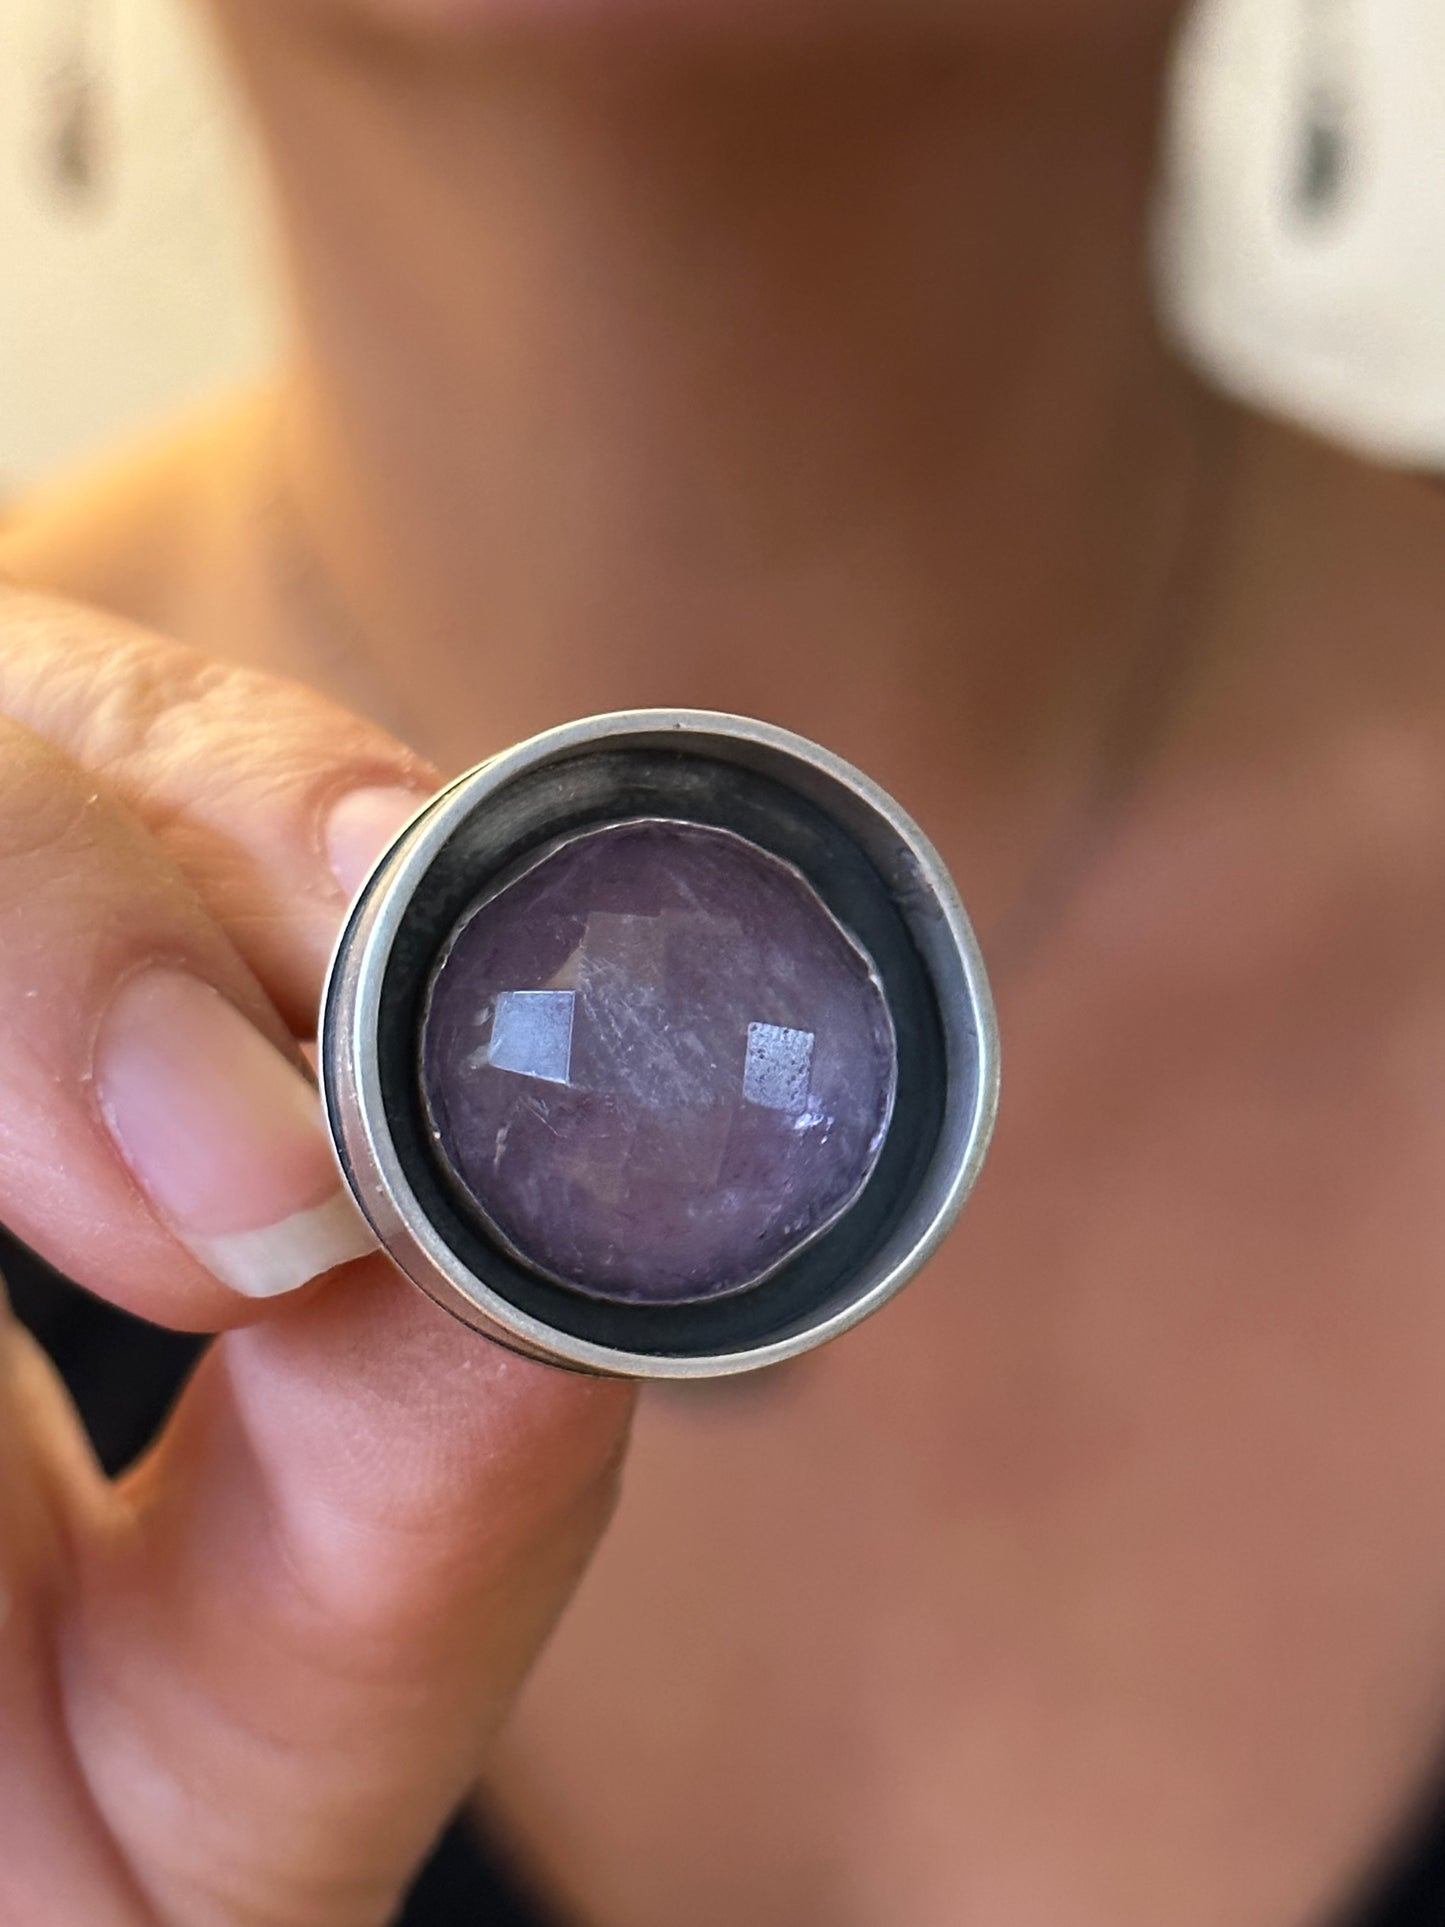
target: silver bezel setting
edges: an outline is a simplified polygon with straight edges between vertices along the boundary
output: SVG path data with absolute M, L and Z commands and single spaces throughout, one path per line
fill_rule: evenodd
M 553 839 L 492 885 L 464 913 L 429 972 L 429 997 L 454 945 L 473 916 L 541 864 L 585 838 L 642 824 L 664 827 L 701 827 L 657 816 L 633 817 L 617 824 L 602 822 Z M 731 1293 L 753 1290 L 786 1266 L 797 1253 L 825 1236 L 852 1208 L 875 1168 L 891 1121 L 896 1095 L 896 1073 L 891 1077 L 884 1114 L 866 1171 L 848 1196 L 787 1253 L 751 1275 L 719 1291 L 652 1302 L 680 1304 L 707 1302 Z M 431 1125 L 437 1160 L 505 1253 L 551 1282 L 596 1297 L 586 1284 L 565 1278 L 520 1251 L 480 1198 L 473 1197 L 440 1140 L 431 1104 L 423 1092 L 423 1108 Z M 840 942 L 855 954 L 881 1002 L 891 1050 L 896 1054 L 896 1037 L 885 988 L 866 949 L 826 905 L 798 866 L 764 852 L 777 867 L 786 871 L 813 900 L 819 915 L 829 921 Z M 747 848 L 757 848 L 731 830 L 712 830 L 714 836 L 730 837 Z
M 840 1335 L 886 1303 L 930 1256 L 956 1217 L 978 1176 L 995 1120 L 999 1075 L 997 1027 L 986 974 L 972 928 L 947 870 L 919 828 L 882 789 L 840 758 L 791 732 L 750 719 L 702 711 L 653 710 L 597 716 L 549 730 L 478 765 L 425 806 L 382 857 L 362 889 L 333 956 L 323 998 L 319 1059 L 326 1114 L 345 1178 L 379 1241 L 406 1276 L 466 1325 L 528 1355 L 589 1373 L 680 1380 L 731 1375 L 782 1363 Z M 830 818 L 875 868 L 932 984 L 946 1058 L 942 1115 L 930 1157 L 882 1244 L 817 1313 L 757 1344 L 684 1355 L 601 1343 L 560 1328 L 524 1309 L 458 1256 L 429 1216 L 406 1173 L 388 1118 L 379 1048 L 383 986 L 410 907 L 433 867 L 464 824 L 523 780 L 594 753 L 623 749 L 691 756 L 752 771 Z

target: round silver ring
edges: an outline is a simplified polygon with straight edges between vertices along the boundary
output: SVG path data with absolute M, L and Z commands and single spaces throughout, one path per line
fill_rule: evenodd
M 918 827 L 880 787 L 836 755 L 791 732 L 750 719 L 702 711 L 648 710 L 591 717 L 550 730 L 477 766 L 428 802 L 379 860 L 355 901 L 332 958 L 323 998 L 318 1060 L 326 1115 L 344 1178 L 382 1246 L 411 1281 L 467 1325 L 522 1353 L 581 1371 L 639 1378 L 685 1379 L 736 1374 L 780 1363 L 840 1335 L 884 1304 L 930 1256 L 966 1201 L 987 1150 L 998 1102 L 999 1048 L 992 998 L 973 930 L 946 867 Z M 669 815 L 742 833 L 798 867 L 880 966 L 907 1066 L 882 1161 L 843 1220 L 777 1275 L 728 1301 L 653 1309 L 603 1304 L 536 1278 L 457 1209 L 424 1124 L 418 1069 L 420 991 L 457 916 L 498 874 L 562 834 L 596 823 Z

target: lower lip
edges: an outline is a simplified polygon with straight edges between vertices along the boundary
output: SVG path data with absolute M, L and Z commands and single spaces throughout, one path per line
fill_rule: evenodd
M 655 33 L 722 34 L 777 43 L 813 38 L 821 29 L 845 34 L 858 27 L 897 27 L 897 0 L 880 0 L 870 7 L 867 0 L 365 0 L 372 14 L 391 24 L 445 40 L 527 29 L 569 29 L 603 24 Z

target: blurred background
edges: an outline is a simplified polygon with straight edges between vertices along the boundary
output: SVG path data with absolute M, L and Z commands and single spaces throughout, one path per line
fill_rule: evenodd
M 1445 84 L 1445 8 L 1425 0 L 1202 0 L 1185 17 L 1163 147 L 1158 216 L 1159 281 L 1166 318 L 1194 355 L 1230 388 L 1370 452 L 1433 467 L 1445 456 L 1445 120 L 1436 110 Z M 256 378 L 271 361 L 278 325 L 261 235 L 260 190 L 250 151 L 197 16 L 186 0 L 4 0 L 0 23 L 0 499 L 206 395 Z
M 5 0 L 0 7 L 0 347 L 0 498 L 223 387 L 244 383 L 264 371 L 273 353 L 274 325 L 252 160 L 194 6 L 182 0 Z

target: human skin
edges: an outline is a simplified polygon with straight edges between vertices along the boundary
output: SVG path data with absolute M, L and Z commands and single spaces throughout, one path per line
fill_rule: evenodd
M 605 1519 L 626 1424 L 627 1396 L 481 1347 L 407 1288 L 349 1221 L 296 1041 L 308 1033 L 328 945 L 366 852 L 356 825 L 429 782 L 428 768 L 384 733 L 308 693 L 214 662 L 99 614 L 0 590 L 0 998 L 8 1041 L 0 1122 L 0 1215 L 46 1257 L 112 1303 L 178 1328 L 222 1332 L 150 1456 L 114 1486 L 100 1475 L 58 1381 L 24 1331 L 0 1308 L 0 1717 L 0 1918 L 27 1926 L 381 1922 L 456 1799 Z
M 753 710 L 822 738 L 892 786 L 944 849 L 998 961 L 1006 1098 L 990 1169 L 958 1232 L 910 1293 L 857 1335 L 769 1383 L 644 1401 L 619 1518 L 491 1767 L 492 1792 L 547 1878 L 599 1927 L 958 1927 L 1279 1927 L 1316 1918 L 1382 1847 L 1424 1781 L 1445 1710 L 1445 1442 L 1441 1066 L 1445 515 L 1437 494 L 1203 396 L 1156 339 L 1142 249 L 1167 18 L 1145 6 L 893 9 L 798 7 L 782 37 L 739 15 L 577 6 L 543 32 L 519 4 L 426 17 L 404 2 L 224 0 L 219 19 L 268 145 L 291 269 L 295 341 L 285 384 L 34 508 L 5 545 L 12 571 L 243 662 L 316 681 L 452 768 L 564 715 L 641 702 Z M 999 944 L 1113 769 L 1114 720 L 1138 659 L 1165 665 L 1168 697 L 1104 833 L 1050 894 L 1026 952 Z M 1186 569 L 1182 614 L 1163 589 Z

